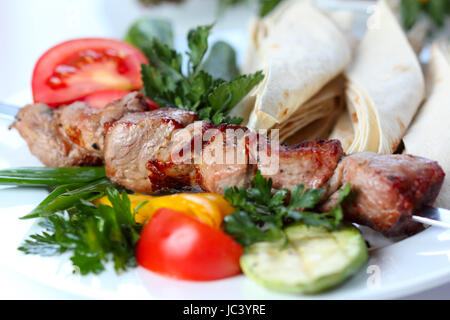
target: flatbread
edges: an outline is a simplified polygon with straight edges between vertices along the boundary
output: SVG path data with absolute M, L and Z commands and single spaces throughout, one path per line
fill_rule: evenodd
M 450 44 L 448 41 L 440 40 L 432 44 L 431 51 L 431 59 L 427 71 L 426 79 L 427 89 L 427 99 L 414 120 L 403 140 L 405 145 L 405 153 L 422 156 L 439 162 L 446 174 L 446 178 L 443 187 L 435 205 L 439 207 L 450 209 Z
M 230 115 L 244 117 L 244 124 L 252 130 L 263 129 L 270 129 L 283 123 L 295 115 L 297 122 L 297 131 L 322 117 L 319 111 L 312 110 L 310 101 L 317 94 L 331 81 L 344 71 L 351 58 L 351 50 L 347 37 L 344 32 L 329 15 L 307 2 L 293 0 L 284 2 L 273 12 L 263 19 L 254 19 L 250 24 L 250 42 L 246 62 L 243 69 L 244 74 L 260 70 L 264 70 L 265 78 L 249 95 L 246 99 L 233 110 Z M 327 98 L 333 100 L 337 91 L 333 88 Z M 324 113 L 330 114 L 329 103 Z M 323 106 L 324 98 L 321 102 L 315 106 Z M 310 117 L 312 111 L 314 117 Z
M 353 61 L 346 70 L 347 84 L 346 88 L 347 116 L 341 116 L 335 129 L 330 137 L 342 140 L 347 153 L 369 151 L 387 154 L 392 153 L 396 150 L 420 105 L 425 95 L 424 77 L 417 57 L 396 17 L 385 0 L 380 0 L 377 4 L 376 10 L 372 19 L 372 24 L 357 50 Z M 350 144 L 346 143 L 351 140 Z
M 328 84 L 312 98 L 287 119 L 283 123 L 275 125 L 273 129 L 280 130 L 279 136 L 281 141 L 290 144 L 295 144 L 304 141 L 319 138 L 327 139 L 338 117 L 344 111 L 344 96 L 345 80 L 343 76 L 338 76 Z

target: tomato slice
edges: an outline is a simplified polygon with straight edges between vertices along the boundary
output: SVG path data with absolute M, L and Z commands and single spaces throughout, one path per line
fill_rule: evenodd
M 137 248 L 137 260 L 140 265 L 154 272 L 180 279 L 199 281 L 206 281 L 222 279 L 240 274 L 240 258 L 243 253 L 242 247 L 222 231 L 211 227 L 183 213 L 168 209 L 159 209 L 143 229 Z
M 99 38 L 88 38 L 68 41 L 54 47 L 49 50 L 38 60 L 33 73 L 32 85 L 33 95 L 35 103 L 44 103 L 54 107 L 72 102 L 96 92 L 109 90 L 132 91 L 142 89 L 142 83 L 140 71 L 142 64 L 148 64 L 146 57 L 136 48 L 124 42 L 116 40 Z

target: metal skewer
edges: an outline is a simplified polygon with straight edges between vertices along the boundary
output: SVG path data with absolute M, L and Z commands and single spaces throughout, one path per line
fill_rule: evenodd
M 8 105 L 9 104 L 0 103 L 0 118 L 2 119 L 14 121 L 15 119 L 15 117 L 18 112 L 20 108 L 16 106 Z
M 413 220 L 427 225 L 450 229 L 450 210 L 439 208 L 427 207 L 418 215 L 411 216 Z M 20 108 L 16 106 L 0 103 L 0 118 L 8 120 L 13 121 Z
M 415 221 L 425 224 L 438 227 L 445 228 L 450 228 L 450 210 L 444 209 L 443 208 L 425 207 L 423 211 L 419 215 L 415 215 L 411 218 Z

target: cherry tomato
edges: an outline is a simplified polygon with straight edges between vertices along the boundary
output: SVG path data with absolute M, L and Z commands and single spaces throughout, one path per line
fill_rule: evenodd
M 68 41 L 54 47 L 49 50 L 40 58 L 35 67 L 32 82 L 33 97 L 35 102 L 44 103 L 54 107 L 78 100 L 96 92 L 110 90 L 132 91 L 142 89 L 142 83 L 140 71 L 142 64 L 148 64 L 146 57 L 136 48 L 122 41 L 98 38 L 88 38 Z
M 157 211 L 153 217 L 144 228 L 137 246 L 137 260 L 140 265 L 154 272 L 180 279 L 199 281 L 206 281 L 222 279 L 240 274 L 241 270 L 239 260 L 244 251 L 240 245 L 222 231 L 211 227 L 181 212 L 163 208 Z

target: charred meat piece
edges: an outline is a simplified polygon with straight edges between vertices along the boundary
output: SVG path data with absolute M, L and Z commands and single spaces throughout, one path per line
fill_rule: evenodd
M 103 109 L 99 110 L 91 108 L 83 103 L 77 103 L 58 109 L 56 113 L 61 124 L 61 127 L 67 137 L 75 144 L 103 159 L 103 150 L 105 131 L 105 127 L 120 119 L 125 115 L 129 113 L 143 112 L 148 110 L 147 104 L 142 94 L 136 92 L 128 95 L 121 99 L 111 103 Z
M 419 212 L 425 205 L 432 205 L 438 195 L 444 179 L 445 174 L 437 162 L 409 155 L 380 155 L 373 153 L 357 153 L 344 158 L 340 163 L 334 176 L 330 181 L 330 191 L 331 196 L 323 209 L 328 211 L 338 198 L 337 188 L 351 182 L 354 195 L 344 204 L 344 211 L 347 220 L 368 226 L 381 232 L 385 235 L 391 237 L 413 234 L 423 229 L 422 225 L 411 220 L 411 216 Z
M 250 132 L 246 128 L 228 125 L 222 125 L 212 131 L 212 137 L 207 137 L 207 142 L 203 145 L 202 164 L 196 164 L 197 178 L 198 183 L 206 192 L 223 193 L 225 187 L 249 187 L 252 180 L 258 169 L 265 178 L 272 178 L 274 189 L 292 189 L 302 182 L 309 188 L 321 188 L 332 176 L 339 162 L 344 154 L 339 141 L 327 141 L 319 140 L 311 142 L 306 142 L 293 146 L 278 145 L 271 142 L 266 136 Z
M 161 177 L 159 186 L 162 190 L 189 186 L 201 190 L 199 183 L 195 164 L 201 161 L 202 152 L 204 141 L 204 135 L 209 129 L 213 128 L 213 124 L 208 121 L 196 121 L 182 129 L 175 131 L 169 143 L 160 149 L 153 159 L 149 160 L 148 167 L 151 172 L 151 176 L 155 181 L 155 177 Z
M 299 184 L 303 184 L 308 188 L 322 188 L 333 175 L 338 165 L 344 154 L 341 144 L 338 140 L 318 140 L 314 141 L 308 141 L 292 146 L 280 145 L 277 158 L 272 153 L 277 150 L 269 150 L 269 153 L 265 152 L 261 155 L 270 154 L 269 159 L 278 159 L 278 164 L 267 166 L 264 161 L 260 161 L 258 168 L 264 177 L 268 178 L 272 178 L 274 188 L 279 189 L 287 189 L 292 190 Z M 269 142 L 269 149 L 272 148 Z M 274 171 L 273 168 L 279 168 Z
M 126 114 L 140 112 L 147 110 L 147 104 L 141 93 L 132 93 L 119 100 L 113 102 L 101 110 L 93 109 L 81 102 L 76 102 L 70 105 L 61 107 L 55 110 L 41 104 L 25 106 L 18 114 L 15 123 L 11 126 L 18 130 L 22 137 L 26 140 L 31 151 L 44 165 L 52 167 L 85 166 L 94 166 L 103 164 L 103 148 L 105 132 L 105 127 L 120 119 Z
M 210 128 L 205 134 L 203 138 L 204 142 L 202 147 L 201 160 L 195 163 L 195 167 L 198 183 L 203 190 L 209 192 L 223 194 L 225 187 L 248 187 L 252 179 L 255 168 L 249 162 L 249 133 L 247 128 L 233 125 L 221 125 L 216 128 Z
M 158 161 L 157 155 L 170 144 L 172 137 L 175 132 L 196 120 L 196 114 L 191 112 L 178 109 L 159 109 L 154 111 L 128 114 L 120 120 L 112 124 L 107 130 L 104 148 L 105 164 L 107 176 L 113 181 L 131 190 L 142 193 L 151 193 L 164 188 L 173 188 L 176 181 L 165 175 L 163 170 L 165 166 L 170 166 L 169 162 Z
M 55 116 L 54 110 L 43 104 L 38 104 L 34 105 L 28 105 L 21 109 L 16 117 L 16 120 L 12 127 L 16 128 L 27 143 L 31 153 L 37 157 L 44 165 L 51 167 L 91 166 L 102 165 L 102 159 L 95 154 L 92 154 L 74 143 L 67 137 L 61 129 L 60 123 Z M 85 106 L 81 103 L 75 103 L 76 106 Z

